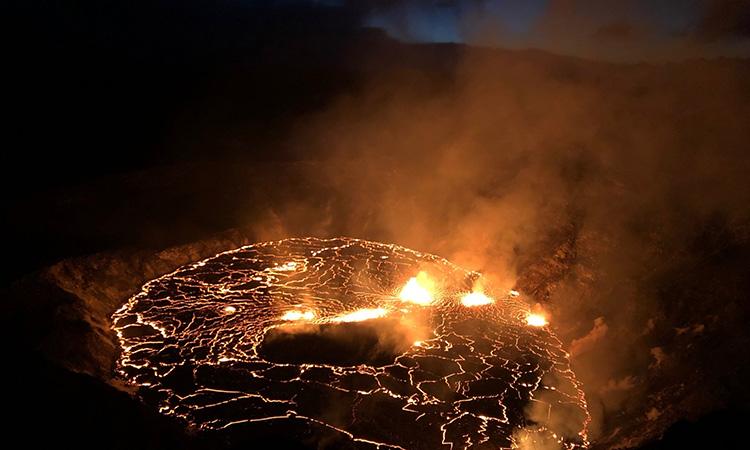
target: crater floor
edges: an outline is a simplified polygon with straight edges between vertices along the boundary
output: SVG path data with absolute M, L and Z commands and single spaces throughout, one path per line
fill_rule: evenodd
M 186 266 L 148 283 L 112 316 L 122 349 L 117 369 L 126 380 L 138 386 L 141 397 L 165 414 L 179 417 L 195 428 L 228 432 L 263 423 L 294 420 L 329 429 L 362 448 L 445 449 L 519 448 L 530 442 L 551 442 L 564 448 L 587 447 L 586 430 L 589 418 L 583 394 L 560 343 L 548 327 L 530 327 L 525 320 L 529 308 L 518 298 L 484 288 L 494 302 L 467 306 L 461 303 L 462 296 L 474 290 L 481 275 L 461 268 L 442 258 L 391 245 L 346 238 L 329 239 L 301 238 L 250 245 Z M 434 281 L 433 298 L 428 302 L 409 302 L 398 296 L 403 287 L 421 271 Z

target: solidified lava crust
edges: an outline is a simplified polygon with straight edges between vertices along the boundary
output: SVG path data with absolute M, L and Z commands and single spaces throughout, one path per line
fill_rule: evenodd
M 347 238 L 328 239 L 300 238 L 251 245 L 211 257 L 151 281 L 112 316 L 122 349 L 117 370 L 127 381 L 140 387 L 139 394 L 163 413 L 179 417 L 198 429 L 231 431 L 236 428 L 261 423 L 296 420 L 335 431 L 361 448 L 444 449 L 518 448 L 528 441 L 552 441 L 566 449 L 587 447 L 586 429 L 589 419 L 584 396 L 559 341 L 547 327 L 529 327 L 524 319 L 529 307 L 518 298 L 486 290 L 495 303 L 473 307 L 462 306 L 460 297 L 473 289 L 481 275 L 461 268 L 442 258 L 392 245 Z M 423 271 L 436 283 L 433 301 L 426 305 L 405 302 L 397 295 L 406 281 Z M 351 321 L 348 315 L 359 311 L 374 315 L 371 320 Z

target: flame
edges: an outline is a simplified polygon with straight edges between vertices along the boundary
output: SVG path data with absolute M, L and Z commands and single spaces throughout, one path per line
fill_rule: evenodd
M 223 308 L 223 311 L 228 314 L 232 314 L 236 312 L 236 308 L 235 307 L 230 305 Z
M 383 308 L 378 308 L 370 309 L 364 308 L 366 309 L 360 309 L 353 312 L 336 317 L 330 320 L 333 322 L 358 322 L 378 318 L 385 316 L 389 312 Z
M 410 278 L 401 290 L 399 294 L 399 297 L 402 301 L 409 302 L 424 306 L 433 302 L 433 292 L 435 289 L 435 284 L 425 272 L 419 272 L 417 276 Z
M 547 326 L 548 322 L 546 318 L 543 314 L 533 313 L 528 313 L 526 317 L 526 322 L 529 326 L 540 327 Z
M 312 311 L 306 311 L 292 310 L 294 311 L 289 311 L 284 314 L 281 318 L 281 320 L 290 321 L 295 321 L 304 320 L 309 321 L 315 319 L 315 313 Z
M 483 293 L 478 291 L 466 294 L 461 298 L 461 302 L 463 306 L 470 307 L 486 305 L 494 303 L 494 300 Z

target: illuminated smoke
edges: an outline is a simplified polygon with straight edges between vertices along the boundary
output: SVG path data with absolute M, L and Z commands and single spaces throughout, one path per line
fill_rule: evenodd
M 295 145 L 318 158 L 304 174 L 322 183 L 331 200 L 323 216 L 317 203 L 306 210 L 295 197 L 291 215 L 286 204 L 275 208 L 274 238 L 310 232 L 326 235 L 345 233 L 394 242 L 444 255 L 454 262 L 492 277 L 504 293 L 516 288 L 528 301 L 545 303 L 566 346 L 587 335 L 595 318 L 602 317 L 609 330 L 584 353 L 573 352 L 578 373 L 585 381 L 603 435 L 613 434 L 624 422 L 646 414 L 649 397 L 632 398 L 663 385 L 685 380 L 683 376 L 649 370 L 652 346 L 667 347 L 664 336 L 686 324 L 666 312 L 674 309 L 658 285 L 695 264 L 693 242 L 717 250 L 747 243 L 749 189 L 739 189 L 748 183 L 747 128 L 741 118 L 750 117 L 746 66 L 736 62 L 702 62 L 663 67 L 612 65 L 523 52 L 456 49 L 456 65 L 446 61 L 433 71 L 375 71 L 356 92 L 334 99 L 327 107 L 303 120 L 292 139 Z M 638 389 L 606 390 L 608 382 L 634 377 Z M 520 314 L 518 322 L 539 332 L 549 327 L 534 327 Z M 658 320 L 647 334 L 641 331 L 648 319 Z M 647 440 L 663 431 L 654 426 Z M 658 382 L 651 375 L 672 377 Z M 624 397 L 632 407 L 624 413 Z M 717 242 L 703 242 L 706 235 Z M 710 371 L 703 375 L 716 381 Z
M 516 432 L 513 437 L 514 441 L 513 450 L 561 450 L 563 447 L 556 437 L 544 431 L 544 428 L 536 427 L 527 427 Z

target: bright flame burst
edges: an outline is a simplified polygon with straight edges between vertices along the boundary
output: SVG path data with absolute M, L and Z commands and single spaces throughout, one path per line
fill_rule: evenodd
M 409 302 L 424 306 L 432 303 L 433 299 L 433 293 L 435 289 L 435 285 L 434 281 L 430 279 L 426 272 L 419 272 L 417 276 L 410 278 L 399 293 L 399 297 L 402 301 Z
M 547 326 L 548 322 L 546 318 L 543 314 L 532 313 L 528 313 L 526 317 L 526 322 L 529 326 L 540 327 Z
M 461 298 L 461 304 L 467 307 L 472 307 L 486 305 L 494 303 L 494 300 L 483 293 L 478 291 L 466 294 Z
M 315 319 L 315 313 L 312 311 L 301 311 L 295 310 L 293 311 L 289 311 L 284 314 L 281 318 L 281 320 L 290 321 L 295 321 L 304 320 L 309 321 Z
M 375 308 L 373 309 L 360 309 L 353 312 L 336 317 L 331 319 L 332 322 L 358 322 L 378 318 L 385 316 L 389 312 L 383 308 Z

